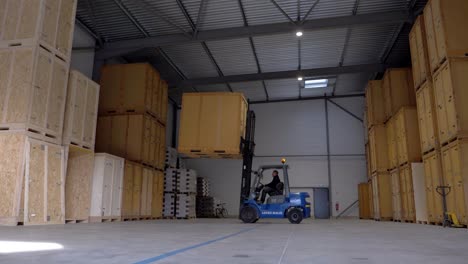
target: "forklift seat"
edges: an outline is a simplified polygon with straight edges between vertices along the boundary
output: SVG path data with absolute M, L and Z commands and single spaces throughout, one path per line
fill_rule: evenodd
M 276 186 L 276 195 L 283 195 L 284 188 L 284 184 L 283 182 L 279 182 Z

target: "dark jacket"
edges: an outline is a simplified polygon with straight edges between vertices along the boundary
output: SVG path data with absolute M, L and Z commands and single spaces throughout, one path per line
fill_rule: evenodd
M 277 184 L 281 182 L 279 178 L 279 176 L 274 176 L 272 181 L 268 184 L 266 185 L 264 185 L 273 189 L 276 189 Z

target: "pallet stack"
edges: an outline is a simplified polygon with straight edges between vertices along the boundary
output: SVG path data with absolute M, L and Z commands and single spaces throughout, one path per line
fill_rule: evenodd
M 165 170 L 164 177 L 164 203 L 163 214 L 164 218 L 166 218 L 171 219 L 175 217 L 176 211 L 176 207 L 175 202 L 177 190 L 177 184 L 178 170 L 173 168 L 169 168 Z
M 168 168 L 177 168 L 178 166 L 178 155 L 177 150 L 173 148 L 168 147 L 166 148 L 165 163 L 165 167 Z
M 193 170 L 169 168 L 165 170 L 164 191 L 164 218 L 190 219 L 195 217 L 197 182 L 197 173 Z
M 125 159 L 125 163 L 123 187 L 122 220 L 137 220 L 161 218 L 163 205 L 163 174 L 166 159 L 165 130 L 167 111 L 167 83 L 161 79 L 159 73 L 147 63 L 138 63 L 137 64 L 107 65 L 102 70 L 100 85 L 101 84 L 96 141 L 96 150 L 114 155 Z
M 433 224 L 441 224 L 444 218 L 443 203 L 441 187 L 446 187 L 447 212 L 455 214 L 462 225 L 468 225 L 467 211 L 468 199 L 468 170 L 465 166 L 467 158 L 466 149 L 468 134 L 468 111 L 463 103 L 468 100 L 467 88 L 468 81 L 465 75 L 468 69 L 468 39 L 461 24 L 467 24 L 468 2 L 461 0 L 446 1 L 430 0 L 424 10 L 423 15 L 419 16 L 411 32 L 410 39 L 419 120 L 421 144 L 425 173 L 425 183 L 428 217 L 428 221 Z
M 65 222 L 65 183 L 67 147 L 63 145 L 63 128 L 65 117 L 65 108 L 76 6 L 76 1 L 70 0 L 44 1 L 8 0 L 2 2 L 0 13 L 0 132 L 0 183 L 0 224 L 9 225 L 23 224 L 28 225 L 61 224 Z

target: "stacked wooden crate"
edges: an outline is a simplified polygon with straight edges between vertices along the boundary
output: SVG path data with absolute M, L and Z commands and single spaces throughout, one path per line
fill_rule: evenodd
M 68 75 L 71 53 L 71 48 L 76 8 L 76 1 L 72 0 L 49 1 L 6 0 L 1 2 L 0 17 L 0 135 L 1 144 L 0 155 L 0 198 L 0 224 L 15 225 L 21 223 L 26 225 L 65 223 L 65 181 L 67 149 L 62 143 Z
M 156 218 L 162 217 L 163 194 L 162 189 L 163 179 L 162 172 L 165 166 L 166 149 L 165 138 L 165 128 L 167 112 L 167 83 L 161 79 L 159 73 L 147 63 L 139 63 L 135 64 L 113 65 L 105 66 L 102 70 L 96 141 L 96 150 L 125 158 L 125 165 L 123 185 L 123 199 L 121 216 L 125 220 L 132 220 Z
M 370 203 L 369 194 L 370 188 L 370 184 L 366 182 L 367 183 L 360 183 L 358 186 L 359 207 L 359 218 L 362 219 L 370 219 L 372 218 L 370 208 L 371 204 Z
M 466 214 L 468 202 L 468 194 L 465 190 L 468 182 L 468 172 L 464 167 L 463 160 L 467 161 L 463 150 L 468 133 L 468 112 L 463 102 L 468 100 L 467 88 L 468 84 L 465 74 L 468 69 L 468 38 L 460 25 L 468 23 L 468 2 L 463 0 L 444 1 L 436 0 L 430 0 L 424 10 L 424 14 L 419 17 L 410 35 L 411 52 L 413 64 L 419 121 L 421 129 L 421 149 L 424 161 L 426 194 L 428 221 L 434 224 L 441 224 L 444 218 L 443 199 L 441 195 L 442 188 L 446 187 L 447 212 L 455 214 L 463 225 L 468 224 Z

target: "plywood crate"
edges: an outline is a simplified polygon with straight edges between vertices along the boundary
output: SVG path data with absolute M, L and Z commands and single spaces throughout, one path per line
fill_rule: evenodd
M 67 96 L 65 111 L 65 116 L 63 138 L 64 144 L 70 144 L 89 149 L 94 150 L 95 139 L 96 135 L 97 116 L 99 97 L 99 85 L 88 78 L 83 74 L 75 70 L 71 70 L 69 77 Z
M 414 207 L 416 216 L 415 216 L 417 223 L 428 223 L 428 212 L 427 208 L 426 189 L 425 178 L 424 167 L 424 163 L 411 163 L 412 179 L 414 198 Z
M 385 108 L 383 107 L 385 100 L 384 93 L 382 85 L 384 81 L 376 80 L 372 80 L 374 81 L 369 81 L 366 90 L 366 106 L 367 126 L 368 129 L 374 125 L 382 124 L 386 122 Z
M 160 96 L 160 100 L 159 102 L 160 108 L 158 116 L 157 116 L 159 121 L 163 124 L 166 124 L 167 120 L 168 102 L 168 86 L 167 82 L 161 79 L 159 89 L 161 91 Z
M 400 188 L 402 207 L 402 220 L 409 222 L 415 222 L 416 218 L 415 205 L 414 198 L 413 179 L 412 177 L 413 173 L 412 164 L 406 164 L 400 168 Z
M 2 183 L 0 187 L 0 225 L 16 225 L 20 223 L 28 225 L 65 224 L 64 183 L 66 170 L 66 151 L 65 147 L 40 141 L 29 137 L 24 133 L 18 133 L 2 132 L 0 135 L 0 161 L 1 165 L 0 182 Z
M 360 183 L 358 186 L 359 207 L 359 218 L 362 219 L 370 219 L 371 217 L 370 213 L 369 196 L 369 184 L 367 183 Z
M 453 140 L 459 138 L 468 138 L 468 104 L 465 103 L 468 101 L 468 78 L 467 74 L 468 70 L 468 58 L 449 58 L 434 75 L 434 91 L 437 113 L 437 117 L 440 142 L 442 146 Z
M 450 191 L 446 197 L 447 208 L 447 212 L 455 213 L 461 224 L 466 225 L 468 224 L 467 210 L 468 200 L 468 140 L 457 140 L 444 147 L 442 150 L 442 157 L 443 179 L 444 185 L 449 187 Z
M 165 162 L 166 142 L 166 128 L 162 126 L 159 126 L 158 149 L 157 147 L 156 151 L 160 150 L 159 151 L 159 153 L 157 155 L 156 164 L 156 168 L 162 170 L 166 169 L 165 168 Z
M 400 221 L 402 220 L 402 201 L 400 183 L 400 171 L 398 167 L 390 172 L 391 183 L 392 195 L 392 204 L 393 216 L 393 220 Z
M 142 219 L 142 193 L 144 192 L 143 187 L 143 171 L 145 167 L 141 164 L 125 160 L 124 183 L 124 189 L 122 201 L 123 201 L 122 210 L 122 220 Z
M 366 154 L 366 160 L 367 174 L 367 178 L 370 179 L 371 179 L 372 175 L 371 163 L 370 148 L 370 146 L 368 142 L 365 146 Z
M 443 185 L 443 180 L 441 154 L 439 150 L 435 150 L 423 156 L 424 170 L 424 174 L 426 190 L 427 212 L 428 217 L 428 221 L 432 223 L 442 223 L 444 218 L 443 217 L 443 203 L 442 196 L 436 192 L 437 187 Z
M 374 215 L 374 219 L 379 220 L 391 220 L 393 216 L 392 201 L 392 197 L 391 182 L 390 173 L 386 172 L 373 173 L 372 184 L 373 193 Z
M 413 82 L 411 70 L 410 68 L 393 68 L 386 71 L 383 78 L 383 86 L 385 101 L 385 114 L 387 120 L 391 118 L 401 107 L 406 106 L 416 106 L 415 92 L 413 86 Z
M 219 93 L 184 93 L 182 100 L 182 107 L 178 146 L 178 152 L 190 156 L 200 157 L 237 158 L 241 158 L 241 140 L 245 135 L 247 103 L 242 93 L 238 93 L 218 92 Z
M 431 70 L 436 71 L 446 58 L 455 57 L 464 57 L 468 55 L 468 38 L 464 27 L 468 22 L 468 18 L 466 15 L 468 12 L 468 2 L 464 0 L 443 0 L 430 0 L 424 10 L 425 23 L 427 35 L 428 50 L 430 62 Z
M 48 51 L 38 46 L 31 47 L 16 47 L 0 49 L 0 101 L 0 130 L 21 131 L 28 131 L 31 136 L 46 141 L 61 145 L 65 103 L 68 75 L 68 64 L 58 58 Z
M 373 187 L 372 178 L 369 178 L 368 182 L 369 194 L 369 201 L 370 215 L 371 219 L 374 219 L 374 200 Z
M 414 88 L 419 89 L 424 82 L 432 80 L 428 54 L 425 25 L 424 22 L 424 16 L 420 14 L 417 18 L 411 31 L 409 35 L 410 41 L 411 58 L 412 62 L 412 68 Z
M 95 153 L 95 160 L 92 187 L 90 222 L 103 222 L 120 221 L 122 209 L 123 184 L 124 160 L 125 159 L 105 153 Z
M 98 117 L 96 143 L 96 151 L 110 153 L 127 159 L 131 161 L 142 163 L 148 166 L 160 168 L 164 167 L 164 155 L 161 155 L 161 141 L 165 149 L 165 138 L 161 138 L 165 133 L 165 129 L 161 124 L 157 123 L 155 119 L 149 115 L 136 115 L 122 115 L 102 116 Z
M 388 167 L 388 159 L 387 140 L 386 129 L 385 125 L 376 125 L 371 128 L 369 134 L 369 140 L 371 163 L 371 172 L 373 173 L 378 171 L 379 172 L 387 171 Z
M 94 174 L 94 152 L 90 150 L 71 145 L 68 148 L 67 169 L 65 181 L 65 218 L 66 222 L 74 223 L 85 222 L 89 221 L 91 202 L 93 176 Z
M 152 204 L 153 190 L 152 192 L 154 178 L 155 178 L 156 171 L 154 169 L 147 167 L 143 167 L 142 174 L 142 180 L 140 210 L 140 214 L 142 218 L 151 218 L 152 216 Z
M 398 161 L 397 142 L 396 118 L 397 117 L 392 117 L 386 124 L 387 145 L 388 147 L 389 169 L 390 170 L 397 168 L 399 165 Z
M 162 217 L 163 207 L 164 185 L 164 173 L 161 171 L 155 171 L 155 176 L 153 180 L 152 195 L 151 211 L 151 215 L 153 219 L 158 219 Z
M 416 95 L 417 99 L 417 107 L 419 126 L 420 138 L 421 146 L 421 150 L 424 155 L 439 147 L 439 141 L 437 125 L 436 109 L 435 104 L 434 93 L 432 83 L 428 81 L 424 83 L 418 91 Z
M 64 61 L 70 61 L 71 55 L 73 34 L 75 22 L 75 17 L 77 0 L 57 0 L 53 1 L 43 0 L 0 0 L 0 20 L 0 47 L 35 46 L 40 45 L 46 49 L 53 52 Z
M 395 115 L 395 126 L 397 147 L 398 159 L 398 164 L 401 165 L 405 164 L 409 162 L 416 162 L 421 161 L 421 147 L 419 135 L 419 129 L 417 112 L 416 107 L 404 107 Z
M 160 96 L 162 96 L 162 92 L 160 92 L 160 75 L 149 63 L 136 63 L 134 64 L 124 64 L 106 65 L 102 70 L 100 83 L 101 87 L 100 92 L 99 115 L 128 114 L 150 114 L 157 119 L 161 114 L 161 103 Z

